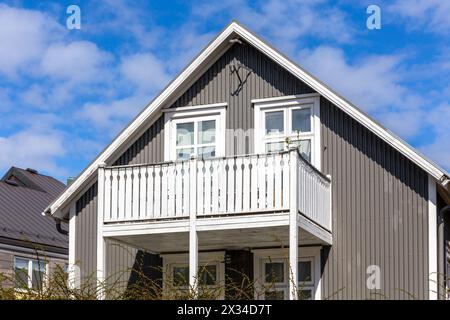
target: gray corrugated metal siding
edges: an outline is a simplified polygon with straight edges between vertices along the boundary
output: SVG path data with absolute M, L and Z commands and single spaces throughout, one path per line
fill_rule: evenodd
M 336 298 L 368 299 L 385 297 L 399 299 L 428 297 L 428 269 L 427 174 L 403 156 L 322 97 L 321 103 L 322 138 L 323 148 L 323 172 L 332 176 L 333 212 L 333 242 L 325 268 L 323 285 L 325 297 Z M 373 294 L 366 287 L 366 268 L 370 265 L 380 265 L 382 279 L 381 290 Z

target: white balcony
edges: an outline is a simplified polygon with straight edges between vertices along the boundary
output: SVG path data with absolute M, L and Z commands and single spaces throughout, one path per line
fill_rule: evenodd
M 295 151 L 269 154 L 240 156 L 199 160 L 193 159 L 188 161 L 108 167 L 103 168 L 103 179 L 99 182 L 100 192 L 101 212 L 103 223 L 103 231 L 106 236 L 115 236 L 180 232 L 188 232 L 190 214 L 196 215 L 197 230 L 225 230 L 258 227 L 273 227 L 289 225 L 289 212 L 291 208 L 291 195 L 295 194 L 300 226 L 325 242 L 331 242 L 331 183 L 329 178 L 325 177 Z M 291 194 L 291 185 L 296 189 Z
M 199 252 L 205 250 L 219 250 L 239 248 L 289 247 L 289 262 L 292 269 L 290 283 L 297 284 L 298 245 L 305 244 L 328 245 L 332 243 L 331 224 L 331 181 L 301 157 L 295 148 L 288 152 L 207 159 L 203 160 L 192 159 L 188 161 L 99 168 L 97 262 L 97 276 L 100 281 L 104 279 L 106 258 L 105 253 L 106 239 L 112 239 L 154 252 L 164 253 L 189 252 L 189 285 L 195 291 Z M 290 299 L 296 299 L 295 286 L 290 285 Z

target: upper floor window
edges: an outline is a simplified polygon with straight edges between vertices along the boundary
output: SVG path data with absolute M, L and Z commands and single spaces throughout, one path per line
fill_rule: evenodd
M 254 100 L 255 110 L 255 148 L 257 153 L 268 153 L 288 150 L 290 145 L 297 146 L 302 157 L 320 169 L 320 124 L 319 111 L 320 105 L 318 96 L 305 95 L 305 97 L 300 96 L 275 98 Z
M 225 149 L 225 110 L 226 104 L 209 105 L 189 107 L 184 107 L 165 110 L 165 139 L 169 142 L 165 144 L 165 161 L 183 160 L 187 160 L 194 155 L 201 159 L 205 159 L 224 155 Z

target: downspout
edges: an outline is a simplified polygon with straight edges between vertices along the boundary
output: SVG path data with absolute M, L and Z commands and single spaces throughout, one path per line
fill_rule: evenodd
M 64 235 L 68 235 L 70 233 L 66 230 L 65 230 L 61 227 L 61 223 L 62 221 L 58 219 L 55 219 L 56 227 L 57 231 L 62 234 Z
M 445 257 L 445 251 L 444 218 L 446 213 L 450 211 L 450 205 L 447 205 L 440 210 L 438 214 L 437 224 L 438 256 L 438 299 L 446 299 L 446 291 L 445 262 L 446 264 Z M 450 275 L 447 275 L 448 278 Z

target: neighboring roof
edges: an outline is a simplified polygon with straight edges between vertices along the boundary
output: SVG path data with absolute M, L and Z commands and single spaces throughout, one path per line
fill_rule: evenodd
M 42 215 L 42 211 L 67 187 L 59 181 L 51 177 L 37 173 L 37 171 L 29 169 L 25 170 L 20 168 L 12 167 L 3 177 L 0 181 L 0 242 L 4 239 L 11 239 L 23 241 L 29 245 L 36 245 L 36 249 L 40 249 L 44 246 L 48 248 L 50 246 L 64 248 L 68 248 L 68 237 L 60 233 L 56 229 L 54 219 Z
M 447 187 L 449 186 L 449 174 L 435 163 L 426 158 L 409 145 L 372 119 L 352 104 L 336 93 L 310 74 L 239 24 L 233 21 L 212 41 L 206 47 L 154 100 L 116 137 L 110 145 L 106 147 L 94 161 L 90 163 L 65 192 L 58 197 L 44 212 L 63 219 L 66 212 L 61 212 L 75 196 L 78 190 L 87 186 L 92 180 L 99 165 L 110 161 L 116 157 L 125 144 L 134 139 L 143 125 L 155 120 L 155 115 L 163 107 L 186 90 L 187 84 L 193 82 L 200 76 L 200 72 L 217 57 L 232 45 L 229 40 L 235 38 L 241 38 L 259 50 L 331 102 L 369 129 L 375 134 L 415 163 L 439 182 Z

